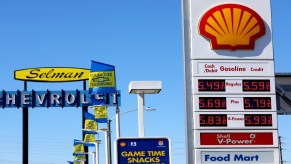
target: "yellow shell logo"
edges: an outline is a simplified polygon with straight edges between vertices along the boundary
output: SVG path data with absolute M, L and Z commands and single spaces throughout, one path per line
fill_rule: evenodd
M 224 4 L 215 7 L 206 12 L 204 16 L 200 19 L 199 29 L 200 35 L 204 36 L 210 40 L 212 49 L 227 49 L 233 51 L 239 49 L 254 49 L 256 40 L 261 37 L 265 34 L 265 27 L 264 22 L 260 16 L 253 10 L 245 6 L 237 4 Z

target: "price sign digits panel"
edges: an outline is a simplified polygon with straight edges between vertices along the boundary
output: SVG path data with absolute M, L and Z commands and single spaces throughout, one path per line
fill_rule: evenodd
M 264 78 L 266 77 L 245 77 L 242 79 L 235 77 L 194 77 L 193 82 L 193 89 L 194 87 L 193 93 L 198 94 L 210 94 L 208 93 L 215 94 L 275 94 L 275 84 L 274 77 Z
M 276 129 L 277 127 L 277 120 L 276 113 L 274 112 L 241 112 L 240 113 L 236 112 L 217 112 L 209 114 L 210 113 L 202 112 L 197 112 L 195 113 L 194 128 L 197 129 Z
M 194 112 L 197 111 L 211 112 L 216 111 L 264 111 L 268 112 L 272 111 L 275 112 L 276 110 L 276 96 L 274 95 L 195 95 L 193 98 L 194 108 Z

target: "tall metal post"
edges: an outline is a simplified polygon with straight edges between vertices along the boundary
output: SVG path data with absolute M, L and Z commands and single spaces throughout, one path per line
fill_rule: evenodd
M 108 142 L 109 144 L 108 137 L 109 132 L 108 131 L 104 131 L 105 137 L 105 157 L 106 159 L 105 164 L 109 164 L 109 155 L 110 153 L 108 151 L 109 149 L 108 144 L 109 146 Z
M 143 111 L 144 107 L 144 95 L 143 93 L 139 93 L 138 96 L 138 125 L 139 133 L 139 137 L 144 137 L 144 109 Z
M 108 153 L 108 157 L 109 155 L 108 159 L 108 163 L 111 164 L 112 164 L 112 159 L 111 144 L 111 121 L 113 120 L 108 119 L 107 122 L 108 134 L 107 138 L 108 136 L 108 143 L 107 141 L 108 147 L 108 151 L 107 149 Z
M 101 141 L 102 140 L 96 140 L 96 143 L 94 143 L 95 147 L 95 164 L 99 164 L 99 145 Z
M 23 146 L 23 164 L 28 164 L 28 153 L 29 149 L 28 144 L 29 139 L 27 138 L 29 137 L 28 130 L 28 117 L 29 113 L 28 111 L 28 107 L 23 107 L 22 109 L 23 114 L 22 118 L 23 124 L 22 122 L 23 130 L 23 144 L 22 142 Z M 24 91 L 27 91 L 27 81 L 24 81 Z M 17 102 L 20 103 L 22 102 Z
M 84 106 L 82 108 L 82 129 L 84 129 L 84 125 L 85 121 L 84 111 L 87 112 L 88 112 L 88 107 Z M 86 80 L 84 80 L 83 83 L 83 90 L 86 90 Z M 86 155 L 86 162 L 85 160 L 84 164 L 88 164 L 88 155 Z M 86 145 L 84 148 L 85 153 L 86 152 L 88 152 L 88 148 Z M 83 138 L 82 136 L 83 140 L 84 142 L 84 140 L 85 135 L 83 131 Z
M 116 107 L 116 138 L 119 138 L 120 136 L 120 111 L 118 105 Z

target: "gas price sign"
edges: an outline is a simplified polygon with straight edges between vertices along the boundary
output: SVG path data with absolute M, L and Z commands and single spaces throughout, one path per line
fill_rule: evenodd
M 278 134 L 276 130 L 250 130 L 246 131 L 232 130 L 215 130 L 217 131 L 209 130 L 202 130 L 200 131 L 196 131 L 194 135 L 195 143 L 194 147 L 199 148 L 215 148 L 220 147 L 218 148 L 225 147 L 253 147 L 257 148 L 262 147 L 277 147 L 278 143 L 277 138 L 278 138 Z
M 230 60 L 232 61 L 224 60 L 225 61 L 217 60 L 193 60 L 192 63 L 192 71 L 194 76 L 226 76 L 224 75 L 233 76 L 238 76 L 236 75 L 245 76 L 255 76 L 253 77 L 263 76 L 265 77 L 274 75 L 274 65 L 273 61 L 241 61 L 243 60 L 236 61 Z
M 257 112 L 239 113 L 228 112 L 227 114 L 222 112 L 208 113 L 203 112 L 203 113 L 199 112 L 195 112 L 198 113 L 195 115 L 194 122 L 194 129 L 214 129 L 212 128 L 219 129 L 272 129 L 276 129 L 277 127 L 277 119 L 275 113 L 270 112 L 266 112 L 262 113 Z
M 200 77 L 194 77 L 194 88 L 194 93 L 199 93 L 197 94 L 204 93 L 211 93 L 215 94 L 215 93 L 219 94 L 223 93 L 232 94 L 239 94 L 243 93 L 248 94 L 274 94 L 275 92 L 275 85 L 274 78 L 264 78 L 254 77 L 252 78 L 250 77 L 242 79 L 239 79 L 235 77 L 226 77 L 222 78 L 216 77 L 211 78 L 207 77 L 204 78 Z
M 221 96 L 215 95 L 197 95 L 193 97 L 194 101 L 194 110 L 197 111 L 276 111 L 276 96 L 274 95 L 225 95 Z

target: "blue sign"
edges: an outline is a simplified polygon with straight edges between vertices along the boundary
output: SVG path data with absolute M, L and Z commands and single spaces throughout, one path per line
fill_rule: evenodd
M 120 90 L 113 94 L 107 93 L 93 94 L 95 95 L 89 94 L 89 92 L 85 90 L 79 90 L 63 91 L 65 90 L 57 91 L 52 91 L 48 90 L 44 91 L 8 91 L 2 90 L 0 93 L 0 108 L 11 108 L 30 107 L 34 108 L 35 107 L 75 107 L 92 106 L 92 100 L 100 102 L 108 106 L 116 106 L 116 105 L 120 106 L 120 101 L 121 97 Z
M 119 138 L 116 143 L 117 145 L 117 164 L 124 164 L 128 163 L 133 164 L 170 164 L 171 159 L 170 156 L 171 156 L 170 149 L 170 143 L 169 139 L 165 138 Z

